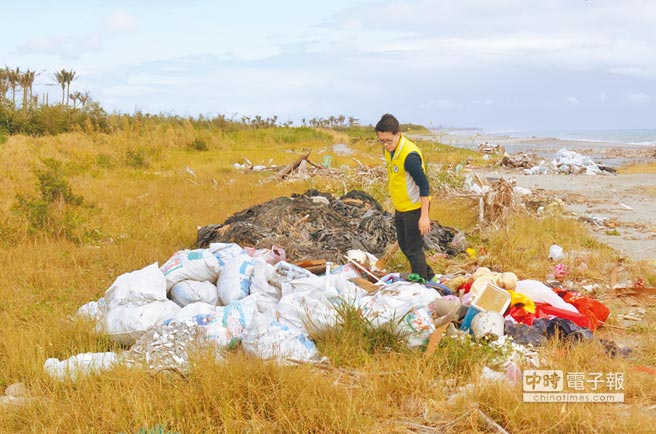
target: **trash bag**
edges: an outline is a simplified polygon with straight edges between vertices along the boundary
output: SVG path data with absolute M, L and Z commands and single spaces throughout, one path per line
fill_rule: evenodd
M 218 297 L 222 305 L 226 305 L 233 301 L 241 299 L 250 294 L 250 288 L 251 280 L 255 266 L 255 260 L 246 253 L 240 253 L 227 261 L 221 272 L 221 274 L 217 282 Z
M 128 303 L 137 304 L 143 304 L 158 301 L 166 300 L 167 283 L 164 275 L 156 262 L 142 269 L 120 275 L 106 291 L 104 297 L 106 307 L 110 309 L 115 306 Z
M 175 284 L 184 280 L 207 281 L 216 282 L 220 271 L 220 266 L 217 258 L 207 249 L 197 249 L 193 250 L 185 249 L 177 252 L 160 268 L 166 277 L 167 283 L 167 291 Z
M 218 300 L 218 291 L 216 285 L 209 281 L 200 282 L 191 280 L 186 280 L 176 283 L 171 289 L 169 295 L 171 300 L 182 307 L 195 302 L 203 302 L 212 305 L 216 305 Z

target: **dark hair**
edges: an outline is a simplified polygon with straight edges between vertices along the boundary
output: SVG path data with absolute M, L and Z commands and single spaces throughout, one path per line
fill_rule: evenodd
M 390 132 L 396 134 L 400 132 L 400 125 L 397 119 L 392 115 L 386 112 L 381 118 L 375 127 L 375 132 Z

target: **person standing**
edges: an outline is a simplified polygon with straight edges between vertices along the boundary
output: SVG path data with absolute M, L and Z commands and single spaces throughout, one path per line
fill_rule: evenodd
M 427 265 L 424 250 L 424 242 L 423 238 L 430 230 L 429 206 L 430 202 L 429 187 L 426 162 L 417 146 L 400 132 L 400 125 L 397 119 L 391 114 L 384 114 L 375 127 L 378 142 L 382 145 L 387 168 L 388 182 L 388 189 L 395 211 L 394 220 L 399 246 L 410 263 L 412 271 L 428 281 L 434 277 L 434 271 Z

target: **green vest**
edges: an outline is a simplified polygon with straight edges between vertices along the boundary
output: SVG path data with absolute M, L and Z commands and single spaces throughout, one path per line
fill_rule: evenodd
M 388 189 L 393 205 L 395 209 L 402 212 L 414 210 L 421 208 L 420 194 L 418 185 L 414 181 L 411 175 L 405 171 L 404 164 L 407 157 L 410 153 L 415 152 L 421 157 L 424 173 L 427 173 L 427 167 L 426 162 L 420 150 L 414 143 L 407 139 L 402 135 L 395 151 L 393 157 L 385 150 L 383 150 L 387 166 L 388 182 Z

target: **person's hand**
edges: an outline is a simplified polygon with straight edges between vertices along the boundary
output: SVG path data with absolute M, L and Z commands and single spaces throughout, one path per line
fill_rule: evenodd
M 427 216 L 423 217 L 423 216 L 419 218 L 418 224 L 418 228 L 420 232 L 421 235 L 423 236 L 429 233 L 430 231 L 430 218 Z

